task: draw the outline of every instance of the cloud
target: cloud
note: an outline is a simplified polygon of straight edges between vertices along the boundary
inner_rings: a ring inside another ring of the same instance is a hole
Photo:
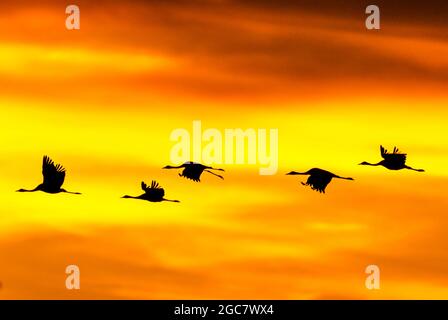
[[[81,101],[96,96],[112,95],[126,87],[130,99],[141,100],[150,93],[156,96],[210,101],[216,98],[235,101],[276,101],[300,97],[329,95],[335,92],[348,96],[356,89],[358,95],[368,95],[374,82],[376,92],[387,92],[392,85],[396,94],[405,95],[410,90],[417,92],[426,90],[437,92],[442,84],[446,82],[448,73],[447,46],[440,35],[447,31],[444,26],[436,23],[439,12],[444,12],[442,1],[425,6],[412,2],[402,8],[395,2],[384,2],[383,30],[376,32],[365,31],[363,7],[359,2],[312,1],[272,3],[267,1],[178,1],[169,3],[160,1],[136,2],[125,4],[110,2],[106,5],[82,3],[83,27],[79,33],[70,33],[60,25],[59,5],[50,2],[36,13],[35,7],[25,2],[15,7],[15,13],[8,21],[9,34],[4,34],[5,48],[12,47],[16,41],[31,43],[46,54],[34,55],[36,62],[32,64],[29,77],[21,78],[19,71],[10,83],[4,83],[12,94],[26,87],[33,91],[35,77],[41,83],[35,94],[49,95],[47,91],[59,86],[72,86],[81,94],[75,98]],[[18,54],[8,55],[10,61],[2,67],[10,70],[12,65],[24,65],[20,58],[30,52],[25,47],[17,45]],[[138,67],[155,56],[162,61],[175,61],[175,68],[160,64],[155,68]],[[45,57],[57,55],[63,49],[66,63],[55,69],[53,61],[46,61]],[[76,66],[82,52],[95,52],[80,69]],[[396,18],[403,16],[413,17],[422,10],[427,13],[423,21]],[[40,24],[40,15],[46,16],[44,23]],[[341,88],[341,82],[347,83],[347,89]],[[65,76],[55,78],[55,71]]]
[[[396,1],[381,1],[383,30],[369,33],[364,27],[364,2],[344,1],[154,1],[81,1],[81,31],[71,32],[64,29],[65,2],[1,1],[0,38],[0,104],[2,111],[3,145],[1,190],[2,234],[0,241],[0,297],[11,298],[353,298],[375,297],[364,289],[364,266],[377,261],[384,270],[384,290],[378,295],[387,298],[422,296],[445,297],[443,267],[445,218],[446,186],[445,100],[448,64],[447,27],[441,23],[446,2],[436,1],[423,7],[411,0],[403,9]],[[174,128],[189,127],[194,119],[204,120],[204,127],[279,128],[281,169],[277,176],[260,177],[251,166],[226,166],[225,181],[206,176],[203,184],[194,184],[160,168],[169,160],[169,134]],[[81,198],[35,194],[24,197],[11,190],[40,181],[40,157],[48,152],[68,168],[67,185],[86,194]],[[361,160],[378,159],[378,144],[405,146],[413,163],[428,170],[424,175],[356,167]],[[356,174],[354,182],[333,181],[324,197],[282,174],[287,170],[300,170],[318,165],[341,174]],[[124,201],[118,197],[126,193],[138,194],[140,180],[158,179],[171,197],[183,200],[179,207]],[[80,263],[83,290],[78,293],[64,290],[65,265]]]

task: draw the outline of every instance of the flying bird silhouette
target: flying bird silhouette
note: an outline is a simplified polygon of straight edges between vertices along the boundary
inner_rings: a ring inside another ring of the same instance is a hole
[[[160,202],[164,201],[175,202],[181,202],[178,200],[169,200],[164,198],[165,192],[163,188],[161,188],[157,182],[153,180],[150,187],[147,186],[145,182],[141,182],[141,187],[144,192],[145,190],[145,193],[137,197],[126,195],[121,198],[126,198],[144,200],[152,202]]]
[[[200,177],[203,172],[207,172],[218,177],[222,179],[224,179],[222,176],[215,173],[209,170],[225,171],[224,170],[224,169],[209,167],[211,166],[206,166],[199,163],[188,161],[190,162],[186,162],[179,166],[172,166],[166,165],[168,166],[163,167],[163,169],[178,169],[183,168],[183,169],[182,173],[179,173],[179,176],[187,178],[197,182],[200,182]]]
[[[416,171],[421,172],[425,171],[422,169],[415,169],[411,167],[406,165],[407,154],[401,153],[399,152],[398,148],[394,147],[392,154],[386,150],[383,146],[380,146],[381,155],[384,160],[381,161],[375,164],[370,163],[364,161],[358,165],[380,166],[380,165],[390,170],[396,170],[407,169]]]
[[[309,175],[306,183],[302,182],[301,181],[302,185],[308,186],[312,187],[310,188],[321,193],[325,193],[326,188],[333,178],[336,178],[348,180],[355,180],[352,178],[341,177],[330,172],[322,169],[314,168],[302,173],[294,171],[287,173],[287,175]]]
[[[20,189],[16,192],[33,192],[40,191],[52,194],[63,193],[78,194],[82,194],[78,192],[70,192],[66,190],[61,188],[64,182],[65,178],[66,171],[64,167],[59,164],[55,164],[48,156],[44,156],[43,159],[42,173],[43,175],[43,183],[39,185],[33,190]]]

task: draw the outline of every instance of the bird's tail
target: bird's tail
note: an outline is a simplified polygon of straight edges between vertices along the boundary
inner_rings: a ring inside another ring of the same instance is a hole
[[[353,178],[349,177],[345,177],[335,176],[335,178],[343,179],[348,180],[355,180]]]

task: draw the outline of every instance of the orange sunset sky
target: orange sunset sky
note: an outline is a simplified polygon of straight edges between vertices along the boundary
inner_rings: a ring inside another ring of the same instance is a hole
[[[447,135],[448,69],[448,2],[441,1],[375,1],[381,11],[381,30],[369,31],[364,26],[367,1],[172,0],[134,1],[59,1],[3,0],[0,4],[0,176],[0,299],[436,299],[448,299],[448,139]],[[177,128],[191,129],[194,120],[201,120],[203,128],[276,128],[279,133],[279,166],[277,175],[259,176],[259,165],[216,165],[225,168],[225,181],[205,174],[200,184],[179,177],[175,171],[160,170],[170,162],[170,133]],[[18,188],[33,188],[41,182],[41,164],[44,153],[67,168],[66,189],[83,192],[83,196],[15,193]],[[325,196],[299,184],[307,178],[286,176],[290,170],[305,171],[313,167],[324,168],[341,175],[355,177],[355,181],[332,181]],[[427,170],[423,173],[359,166],[360,161],[379,162],[379,144],[407,152],[409,165]],[[156,203],[119,199],[123,194],[140,195],[139,182],[155,179],[165,188],[168,199],[180,199],[181,203]],[[68,291],[65,287],[65,268],[72,263],[81,267],[81,290]],[[81,12],[81,30],[65,29],[65,6],[77,3]],[[373,263],[381,269],[381,290],[366,290],[364,269]]]

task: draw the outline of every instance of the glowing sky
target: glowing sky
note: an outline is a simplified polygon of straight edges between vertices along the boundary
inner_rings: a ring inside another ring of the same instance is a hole
[[[231,298],[235,299],[398,298],[448,298],[448,209],[448,140],[446,127],[448,112],[448,4],[444,1],[408,1],[404,7],[397,1],[376,1],[381,10],[381,31],[366,31],[364,24],[365,1],[278,1],[256,0],[162,1],[77,1],[81,11],[81,30],[65,30],[65,1],[24,1],[2,1],[0,5],[0,151],[0,299],[32,298]],[[160,170],[170,161],[170,132],[177,128],[191,129],[193,120],[201,120],[204,128],[275,128],[279,130],[279,174],[272,176],[258,176],[258,166],[225,165],[225,181],[206,175],[200,185],[178,177],[177,172]],[[35,187],[41,180],[41,160],[45,153],[67,168],[66,189],[83,192],[83,196],[14,193],[15,189]],[[302,171],[318,166],[345,176],[353,176],[355,181],[333,181],[324,196],[300,185],[300,178],[283,175],[292,170]],[[362,161],[378,162],[380,144],[407,152],[410,166],[426,168],[426,172],[390,172],[383,168],[357,166]],[[140,181],[158,180],[166,190],[167,199],[181,199],[182,203],[149,203],[119,199],[124,194],[138,195]],[[381,290],[371,292],[364,287],[366,265],[377,264],[381,271]],[[65,290],[65,266],[75,264],[81,268],[81,291]]]

